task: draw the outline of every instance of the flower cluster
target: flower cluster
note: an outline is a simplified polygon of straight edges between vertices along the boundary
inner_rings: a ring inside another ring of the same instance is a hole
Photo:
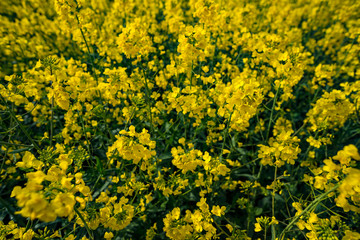
[[[180,218],[181,212],[180,208],[174,208],[171,212],[167,214],[164,220],[164,230],[167,236],[171,239],[188,239],[194,237],[201,239],[211,239],[215,237],[216,233],[216,229],[212,223],[214,221],[212,216],[214,215],[220,217],[225,214],[226,207],[222,206],[213,206],[211,212],[205,198],[201,198],[200,202],[196,204],[199,209],[194,210],[194,212],[187,210],[184,217]]]

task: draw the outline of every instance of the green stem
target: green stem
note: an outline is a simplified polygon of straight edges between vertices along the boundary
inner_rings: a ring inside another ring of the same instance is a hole
[[[78,216],[79,216],[82,221],[83,222],[88,234],[89,234],[90,239],[94,239],[88,226],[84,218],[80,212],[79,212],[77,208],[74,208],[74,210]]]
[[[88,51],[88,53],[90,57],[91,63],[94,71],[94,75],[97,82],[98,81],[97,76],[95,70],[93,56],[91,56],[91,53],[89,45],[86,39],[83,31],[81,26],[80,25],[80,21],[77,15],[75,15],[79,26],[80,31],[85,43],[86,47]]]
[[[143,75],[145,82],[145,86],[146,90],[145,92],[147,105],[149,113],[150,128],[152,133],[154,133],[153,122],[152,118],[151,105],[150,90],[148,86],[147,78],[145,72],[144,68],[143,71]]]
[[[302,216],[310,211],[314,208],[330,193],[336,190],[340,185],[340,183],[338,183],[332,188],[319,196],[314,200],[298,215],[294,217],[294,218],[286,227],[281,233],[279,239],[282,240],[284,239],[285,235],[299,219]]]
[[[277,166],[275,166],[274,181],[274,183],[272,195],[272,217],[275,218],[275,186],[277,178]],[[272,224],[271,226],[272,240],[275,240],[276,239],[276,235],[275,224]]]
[[[273,119],[273,115],[274,111],[277,98],[278,94],[280,90],[280,87],[278,87],[278,88],[275,95],[273,100],[273,104],[271,110],[270,118],[269,120],[268,127],[266,135],[266,141],[268,140],[270,132],[271,124],[273,120],[272,117]]]
[[[266,238],[267,234],[267,227],[265,224],[264,229],[264,240],[266,240],[267,236]]]
[[[225,130],[224,137],[220,154],[219,159],[220,163],[222,162],[222,158],[223,152],[225,145],[226,137],[228,134],[231,121],[231,118],[235,108],[235,107],[234,105],[233,110],[230,114],[228,121],[228,124]]]
[[[84,134],[86,141],[87,142],[86,147],[88,151],[88,153],[91,157],[92,156],[92,152],[90,148],[90,141],[88,137],[87,136],[86,129],[84,124],[84,120],[82,116],[82,115],[79,114],[79,117],[81,121],[80,121],[82,125],[83,134]],[[88,159],[87,158],[87,162],[90,168],[91,165]]]
[[[50,130],[50,146],[52,146],[53,134],[53,127],[54,111],[54,97],[52,97],[51,108],[51,115]]]
[[[22,144],[10,143],[4,141],[0,141],[0,145],[15,146],[29,148],[34,146],[31,145],[26,145]]]
[[[90,59],[93,72],[97,85],[98,85],[98,78],[96,73],[95,64],[95,59],[94,55],[91,54],[90,48],[85,36],[85,35],[81,26],[80,25],[80,21],[77,15],[75,15],[79,26],[80,31],[86,46]],[[101,91],[99,90],[97,90],[97,94],[98,92],[100,99],[99,101],[102,105],[102,100]]]
[[[307,156],[309,152],[312,147],[313,146],[309,145],[305,153],[304,154],[305,158]],[[314,139],[318,139],[317,138],[320,132],[318,130],[315,134]]]
[[[340,66],[337,69],[337,73],[336,71],[335,78],[339,73],[340,71],[343,64],[344,64],[347,57],[350,51],[354,44],[357,40],[360,35],[360,34],[357,34],[355,38],[353,40],[349,49],[348,48],[343,59],[341,62]]]
[[[51,105],[51,112],[50,127],[50,146],[52,146],[53,134],[53,127],[54,111],[54,96],[52,96]],[[52,69],[50,65],[50,75],[52,75]],[[53,86],[51,86],[53,91],[54,91],[53,84],[50,84]]]
[[[229,234],[224,231],[218,223],[214,220],[215,225],[216,225],[221,232],[222,233],[228,237],[231,237]]]
[[[298,129],[297,128],[296,133],[295,131],[292,135],[293,138],[295,136],[306,126],[307,122],[308,121],[304,121],[302,126]]]
[[[18,125],[19,126],[21,130],[30,141],[35,149],[39,151],[41,150],[34,140],[31,137],[25,128],[17,118],[15,114],[12,109],[10,109],[6,103],[5,99],[1,96],[0,96],[10,114],[10,115]]]

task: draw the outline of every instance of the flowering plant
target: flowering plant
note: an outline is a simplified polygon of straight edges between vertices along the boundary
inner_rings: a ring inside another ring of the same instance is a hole
[[[242,1],[198,0],[129,1],[113,0],[3,0],[0,4],[1,19],[0,28],[0,156],[0,239],[176,239],[360,239],[360,157],[359,153],[360,95],[360,1],[344,0]]]

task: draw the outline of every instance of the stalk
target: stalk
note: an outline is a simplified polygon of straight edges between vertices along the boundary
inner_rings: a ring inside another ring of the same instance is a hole
[[[299,215],[295,216],[293,220],[291,221],[289,225],[287,225],[285,229],[281,232],[279,239],[282,240],[284,239],[285,235],[299,219],[302,216],[310,211],[314,208],[329,194],[337,189],[340,185],[340,183],[338,183],[332,188],[326,192],[322,194],[312,201]]]

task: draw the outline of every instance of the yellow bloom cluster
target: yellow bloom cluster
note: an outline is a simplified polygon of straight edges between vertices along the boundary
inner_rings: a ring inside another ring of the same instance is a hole
[[[278,167],[282,166],[286,163],[293,165],[298,155],[301,151],[298,142],[301,140],[297,137],[292,135],[294,132],[291,127],[291,123],[288,119],[279,118],[276,122],[274,128],[274,135],[276,138],[271,137],[269,140],[269,147],[261,144],[259,146],[260,148],[258,156],[261,158],[261,164],[266,165],[274,165]]]
[[[90,192],[90,188],[86,186],[82,178],[82,173],[77,173],[74,175],[67,175],[66,173],[68,162],[60,162],[59,166],[54,165],[49,168],[46,173],[41,170],[26,173],[27,182],[25,187],[23,188],[19,186],[14,187],[11,196],[16,198],[18,206],[23,208],[16,213],[32,219],[39,219],[46,222],[52,222],[58,217],[66,217],[70,220],[75,216],[74,207],[76,202],[80,202],[80,206],[85,207],[85,202],[91,200]],[[24,166],[25,168],[40,167],[35,164],[39,162],[31,153],[28,153],[18,167]],[[81,193],[81,196],[76,196],[76,193]],[[75,179],[75,183],[71,182]]]
[[[213,239],[216,234],[216,228],[212,225],[213,220],[212,215],[218,216],[220,217],[225,214],[226,207],[222,206],[213,206],[211,212],[205,198],[201,198],[200,202],[196,204],[199,209],[194,210],[194,212],[187,210],[185,216],[181,218],[181,212],[180,208],[174,208],[171,212],[167,214],[164,220],[164,230],[167,236],[171,239],[188,239],[192,237],[196,237],[199,239]]]
[[[98,218],[91,220],[96,225],[91,227],[95,230],[97,227],[100,222],[105,228],[109,228],[112,230],[117,231],[121,230],[131,223],[134,213],[134,206],[127,204],[128,200],[127,198],[123,197],[116,203],[117,198],[115,197],[108,198],[103,192],[100,197],[96,199],[96,202],[104,202],[106,205],[102,208],[99,209]]]
[[[156,142],[150,140],[150,136],[145,128],[141,133],[137,133],[134,126],[130,126],[129,131],[121,130],[119,134],[121,134],[116,136],[117,140],[115,141],[113,145],[108,148],[107,157],[113,160],[114,156],[118,156],[126,160],[132,160],[133,164],[138,164],[142,159],[143,161],[141,167],[142,170],[145,170],[149,164],[149,160],[157,153],[153,149],[155,148]],[[119,168],[121,163],[119,160],[116,164]]]
[[[360,174],[359,169],[353,168],[354,164],[354,160],[359,161],[360,157],[358,150],[354,145],[348,145],[338,152],[336,156],[323,161],[325,165],[317,169],[313,170],[315,177],[307,177],[306,181],[307,181],[314,186],[314,188],[331,192],[336,188],[339,193],[334,200],[337,206],[343,208],[344,212],[352,211],[358,213],[360,204],[359,197]],[[310,239],[319,239],[319,237],[333,237],[338,234],[335,225],[338,225],[339,228],[343,228],[342,222],[339,215],[331,215],[330,218],[319,218],[315,212],[311,212],[307,217],[301,216],[305,212],[299,203],[293,203],[293,206],[297,209],[297,214],[302,217],[296,224],[300,230],[304,230],[305,228],[310,231],[305,235]],[[358,236],[356,232],[347,231],[344,237],[346,239],[354,239],[350,236]],[[334,197],[333,193],[329,194],[329,196]],[[333,160],[340,162],[336,164]]]
[[[337,155],[331,158],[324,160],[324,166],[313,170],[313,171],[316,176],[313,178],[307,179],[311,182],[313,182],[314,187],[318,189],[324,190],[328,190],[335,185],[330,180],[334,180],[337,182],[346,175],[348,176],[342,181],[339,189],[342,194],[338,200],[345,204],[345,196],[349,196],[349,190],[357,186],[358,182],[355,180],[358,175],[358,169],[352,167],[353,163],[352,159],[360,161],[360,156],[357,149],[354,145],[349,145],[344,147],[344,149],[338,152]],[[345,206],[344,204],[336,203],[340,206]],[[333,160],[340,162],[336,164]],[[349,210],[347,207],[347,211]],[[346,190],[344,189],[349,188]]]
[[[342,127],[351,114],[355,111],[354,104],[350,102],[345,93],[338,90],[334,90],[329,93],[325,92],[321,98],[317,100],[312,109],[307,113],[308,117],[307,121],[311,124],[310,130],[316,132],[314,131],[321,130],[330,128]]]

